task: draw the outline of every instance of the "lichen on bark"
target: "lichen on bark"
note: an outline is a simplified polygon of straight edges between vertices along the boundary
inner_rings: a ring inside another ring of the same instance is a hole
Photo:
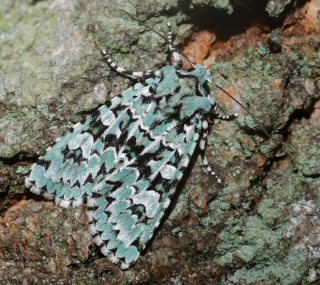
[[[320,184],[319,146],[320,142],[319,83],[319,24],[316,1],[301,4],[294,10],[283,9],[294,1],[267,1],[265,8],[272,17],[266,21],[260,4],[256,7],[253,1],[245,1],[242,6],[233,1],[166,1],[101,1],[37,1],[1,1],[0,38],[0,241],[0,284],[44,284],[193,284],[284,284],[308,284],[319,281],[319,250],[320,222],[319,212]],[[176,43],[195,61],[206,64],[213,74],[213,79],[249,108],[271,135],[272,139],[267,138],[247,112],[220,91],[211,86],[211,92],[224,112],[240,112],[240,117],[232,122],[216,122],[210,131],[206,153],[213,168],[224,180],[224,187],[219,187],[201,167],[201,163],[195,158],[179,188],[168,216],[145,253],[129,271],[122,271],[103,257],[95,246],[88,231],[84,209],[62,209],[43,199],[30,194],[23,186],[23,180],[30,166],[56,138],[60,136],[74,123],[80,120],[106,100],[126,89],[130,81],[119,77],[107,67],[96,45],[103,46],[120,65],[129,69],[142,70],[159,68],[168,62],[166,43],[151,31],[128,18],[118,9],[126,9],[165,35],[167,31],[166,22],[171,21],[177,34]]]

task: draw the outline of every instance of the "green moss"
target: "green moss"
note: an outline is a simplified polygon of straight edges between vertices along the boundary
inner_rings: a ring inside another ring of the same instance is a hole
[[[283,90],[286,86],[284,84],[283,79],[284,75],[290,78],[289,83],[293,88],[300,88],[291,94],[298,97],[307,108],[320,94],[311,92],[306,89],[302,89],[300,83],[310,78],[310,87],[318,81],[312,80],[312,73],[316,64],[320,61],[312,55],[308,56],[303,50],[286,56],[280,53],[272,54],[263,44],[259,44],[257,48],[250,48],[242,55],[232,61],[228,62],[217,63],[212,66],[213,76],[213,80],[222,86],[237,86],[239,79],[239,71],[241,74],[241,89],[238,90],[242,102],[246,105],[259,121],[267,127],[273,128],[275,132],[279,131],[285,124],[287,119],[295,110],[288,102],[287,95]],[[260,128],[251,116],[245,113],[238,119],[238,123],[244,128],[258,132]],[[214,72],[219,69],[221,74]]]
[[[272,1],[268,1],[267,5],[265,9],[268,14],[272,17],[277,17],[283,12],[287,5],[288,5],[294,1],[292,0],[284,0],[286,1],[278,0],[274,0]]]
[[[192,0],[190,5],[191,9],[193,7],[212,7],[226,11],[228,14],[232,14],[234,10],[232,3],[228,0]]]
[[[301,281],[302,277],[306,276],[307,270],[306,263],[305,265],[306,260],[302,250],[290,250],[285,258],[280,262],[275,262],[267,256],[266,267],[260,266],[249,268],[243,268],[239,270],[231,276],[224,282],[221,284],[240,284],[245,282],[245,284],[254,284],[260,281],[267,285],[279,284],[283,285],[296,284]]]
[[[276,219],[278,218],[280,214],[279,212],[278,205],[276,205],[276,202],[272,199],[264,199],[260,204],[258,210],[258,212],[262,220],[267,226],[271,227],[276,223]]]
[[[222,284],[236,284],[244,282],[250,284],[260,281],[266,284],[273,284],[280,280],[281,284],[293,284],[299,281],[306,273],[307,267],[305,263],[306,259],[305,255],[302,250],[290,249],[288,245],[289,240],[286,236],[287,225],[273,229],[262,219],[256,216],[251,216],[246,219],[242,218],[240,219],[230,218],[227,222],[227,226],[224,231],[220,234],[220,243],[218,247],[218,253],[220,256],[217,261],[221,266],[227,266],[237,270],[227,278]],[[240,263],[244,264],[240,269],[236,269]],[[274,218],[274,212],[270,215]]]
[[[294,137],[292,142],[292,146],[298,150],[295,159],[295,163],[296,168],[300,171],[306,176],[316,176],[320,174],[320,154],[319,150],[320,140],[320,130],[316,127],[311,125],[307,125],[294,131]]]

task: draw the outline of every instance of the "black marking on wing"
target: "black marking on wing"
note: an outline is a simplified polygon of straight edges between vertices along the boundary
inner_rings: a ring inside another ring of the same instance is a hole
[[[145,216],[146,210],[144,206],[145,205],[139,204],[134,204],[131,198],[130,200],[131,204],[130,209],[131,210],[133,214],[137,215],[137,216],[139,220],[143,218]],[[140,209],[142,208],[143,210]]]
[[[177,69],[176,73],[179,78],[193,78],[196,82],[195,87],[196,85],[195,91],[197,92],[195,92],[197,96],[201,96],[201,97],[206,95],[210,93],[210,90],[207,84],[200,84],[200,83],[197,77],[191,74],[186,74],[180,73]],[[204,87],[206,94],[202,94],[199,87],[201,85],[203,87]]]
[[[84,185],[90,183],[90,184],[94,182],[94,180],[91,173],[90,173],[84,182]]]
[[[118,113],[123,110],[127,108],[127,106],[119,104],[120,105],[115,106],[114,108],[110,109],[114,114],[117,118],[119,114]]]

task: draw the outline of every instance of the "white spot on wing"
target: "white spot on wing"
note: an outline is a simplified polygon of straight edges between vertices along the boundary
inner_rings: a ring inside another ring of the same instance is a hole
[[[61,200],[62,199],[56,196],[55,199],[55,203],[58,204],[60,203]]]
[[[88,198],[87,196],[87,205],[90,207],[94,207],[95,205],[96,199],[93,198],[89,196]]]
[[[108,255],[109,251],[109,250],[105,245],[100,248],[102,254],[106,256]]]
[[[94,224],[92,223],[88,225],[90,226],[88,228],[91,234],[94,235],[98,233]]]
[[[147,217],[152,218],[158,209],[159,207],[159,202],[160,196],[157,192],[153,191],[144,191],[132,197],[133,203],[139,205],[139,204],[144,206],[146,210],[146,213]]]
[[[96,244],[96,245],[101,246],[104,242],[99,235],[95,237],[94,240]]]
[[[25,186],[26,188],[30,188],[32,184],[31,183],[29,177],[26,177],[25,182]]]
[[[77,199],[73,201],[72,205],[73,207],[77,207],[83,204],[83,199],[81,198],[79,199]]]
[[[33,193],[39,195],[41,194],[42,190],[36,187],[33,187],[29,190]]]
[[[114,263],[118,263],[119,261],[119,260],[113,253],[109,252],[109,255],[108,253],[107,257],[110,261]]]
[[[87,211],[87,215],[89,222],[92,222],[93,220],[93,211]]]
[[[161,176],[165,179],[169,180],[173,179],[174,175],[175,175],[176,169],[174,166],[170,165],[165,165],[161,171],[160,170]]]
[[[110,111],[106,113],[101,113],[101,121],[105,126],[109,126],[114,124],[116,120],[116,118],[112,111]]]
[[[68,208],[70,206],[71,202],[72,201],[65,200],[61,200],[59,204],[60,206],[64,208]]]
[[[120,266],[121,269],[124,270],[129,268],[130,264],[122,262]]]
[[[52,200],[54,197],[55,196],[51,193],[45,191],[43,194],[43,198],[44,197],[49,200]]]

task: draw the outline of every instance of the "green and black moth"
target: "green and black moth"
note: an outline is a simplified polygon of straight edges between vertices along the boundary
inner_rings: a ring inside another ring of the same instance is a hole
[[[183,70],[179,52],[172,43],[172,36],[170,28],[167,41],[174,63],[155,71],[131,72],[119,67],[102,51],[109,65],[118,73],[139,80],[136,84],[106,103],[82,122],[73,126],[69,132],[57,140],[55,144],[33,165],[25,182],[32,192],[51,200],[63,207],[76,207],[83,204],[87,205],[87,215],[90,222],[89,228],[95,242],[99,246],[101,251],[108,259],[126,269],[136,261],[157,228],[186,169],[198,144],[202,154],[203,162],[210,174],[216,177],[217,181],[221,182],[209,165],[204,153],[208,131],[208,122],[205,118],[209,115],[219,119],[233,119],[237,114],[229,116],[220,114],[214,101],[210,96],[208,85],[211,73],[202,65],[194,65],[193,70]]]

